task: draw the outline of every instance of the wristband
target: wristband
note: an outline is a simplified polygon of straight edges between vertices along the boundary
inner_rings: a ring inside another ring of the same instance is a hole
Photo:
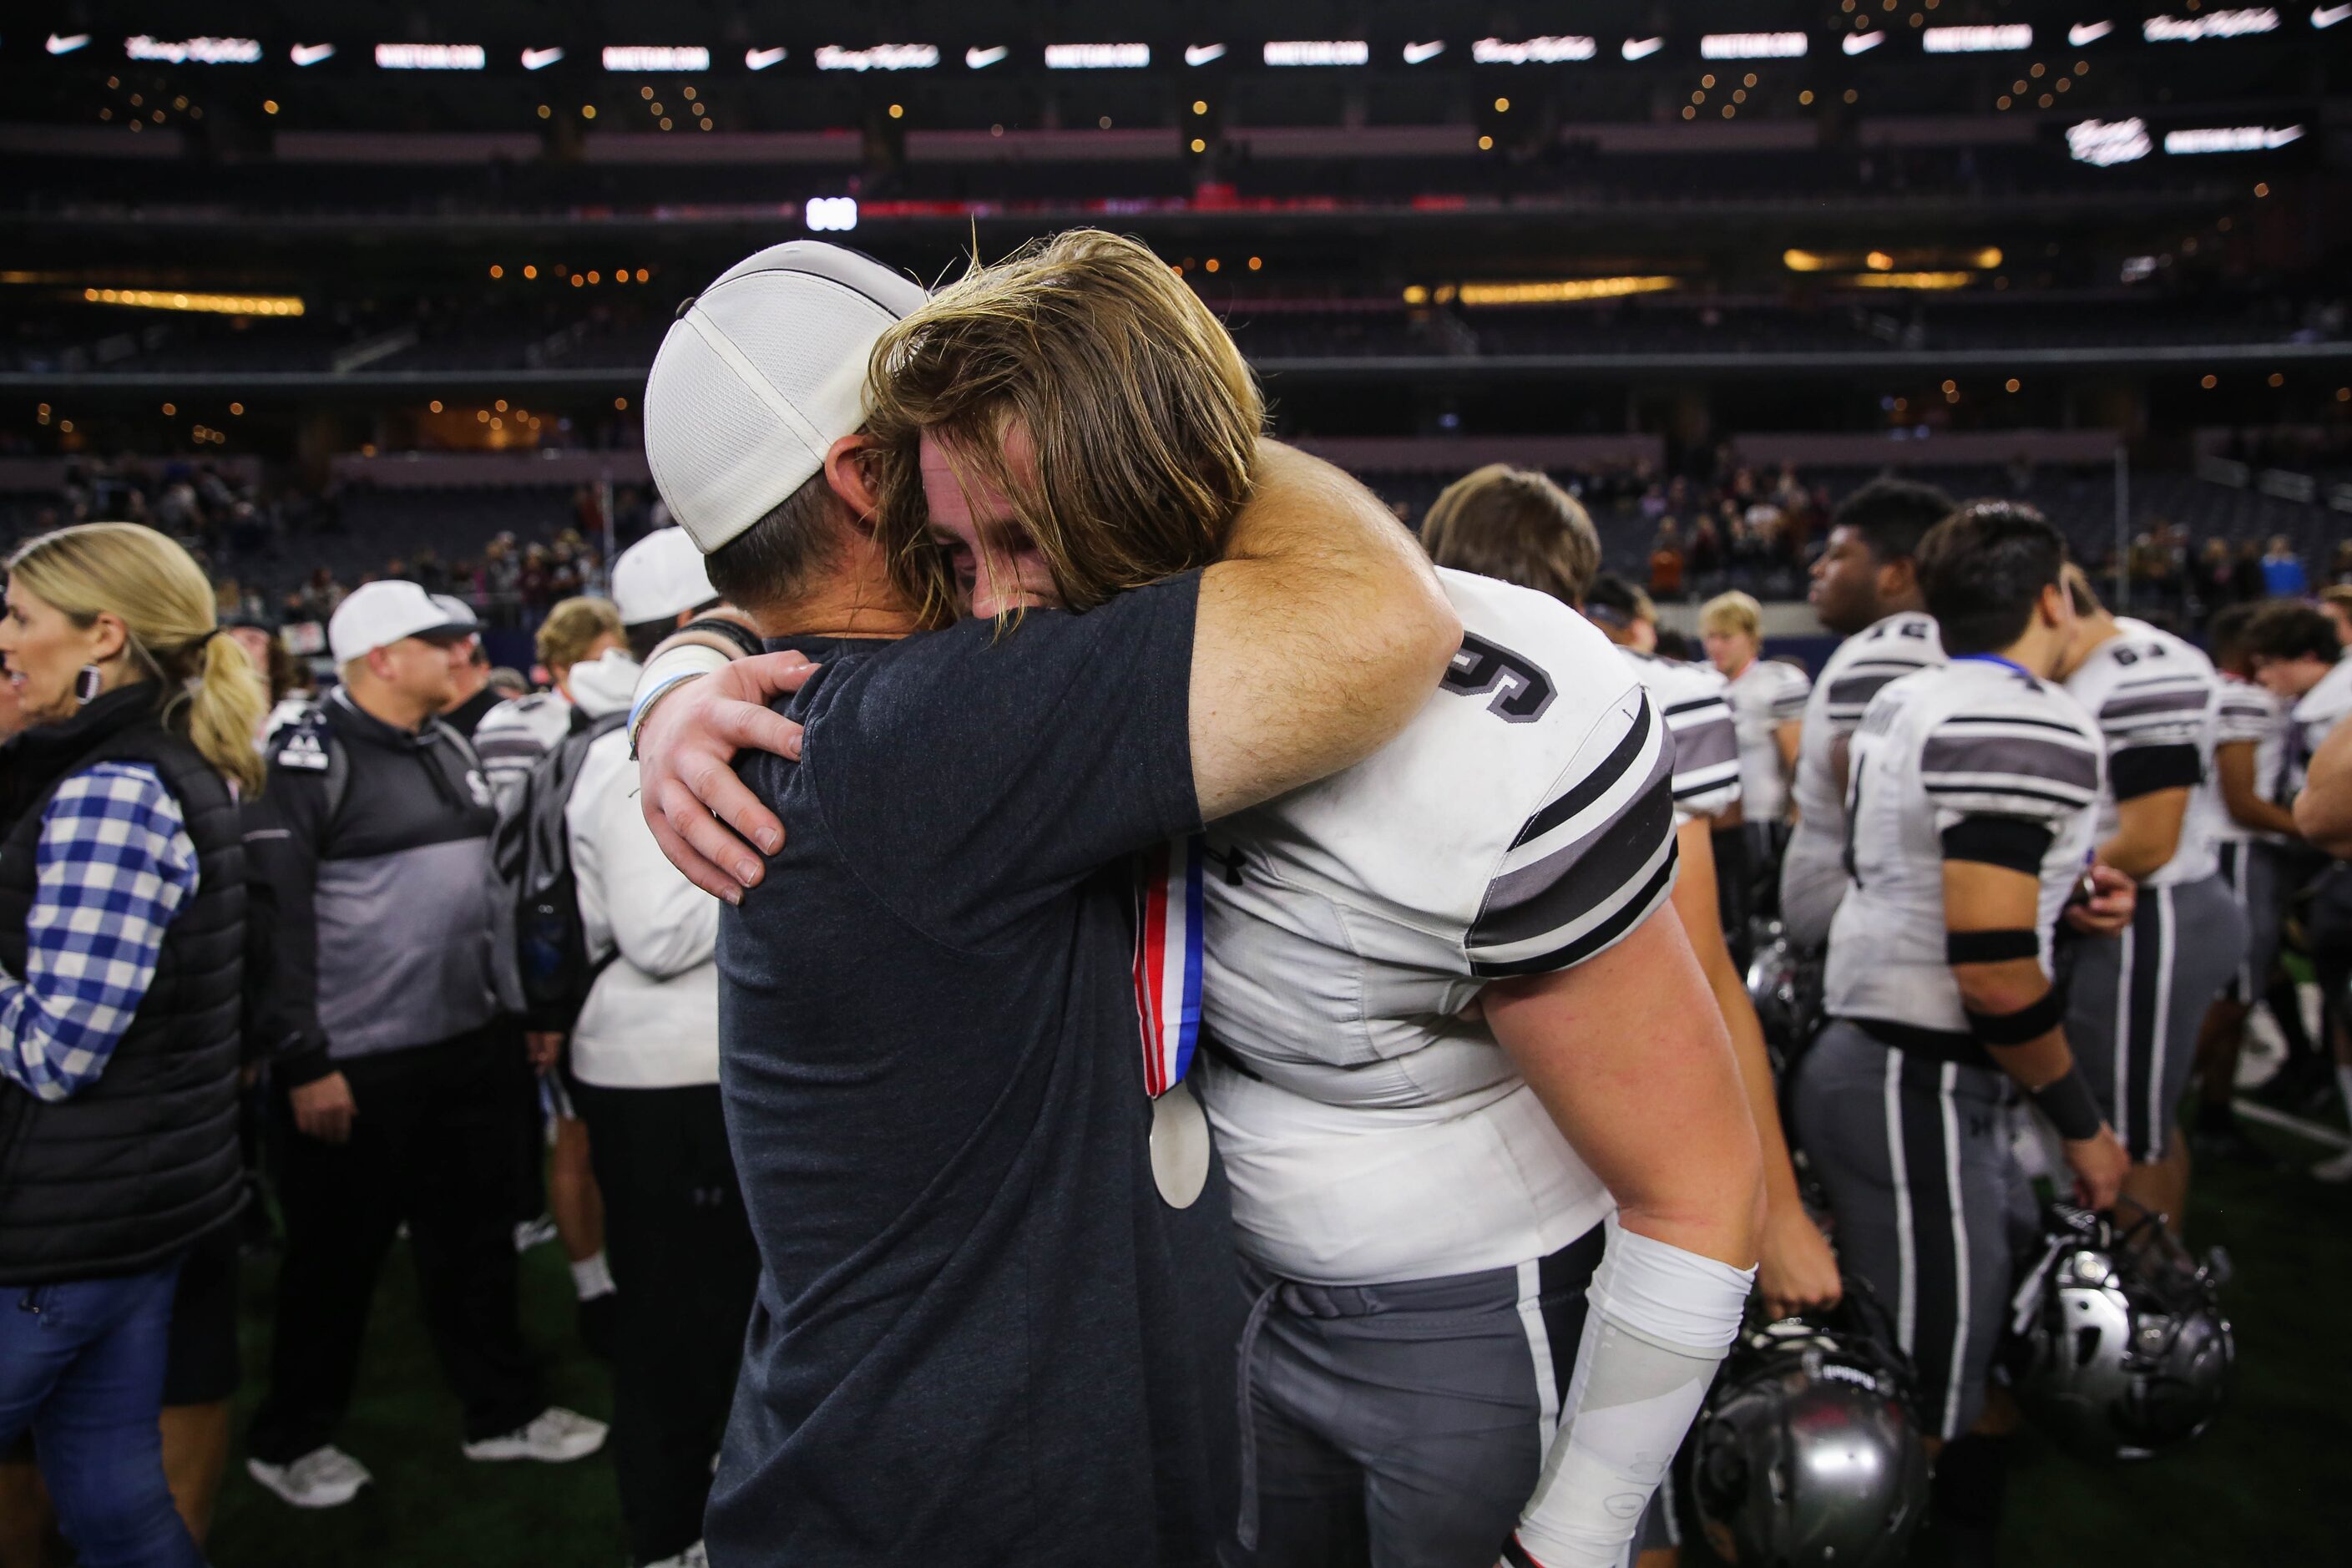
[[[1972,1032],[1979,1042],[1991,1047],[2016,1047],[2034,1041],[2063,1023],[2064,1004],[2056,987],[2052,987],[2035,1001],[2007,1014],[1989,1014],[1963,1008]]]
[[[667,676],[640,695],[633,705],[627,722],[629,759],[636,761],[639,734],[642,724],[660,700],[677,688],[707,673],[702,670],[688,670]]]
[[[2073,1063],[2063,1076],[2038,1089],[2027,1090],[2028,1096],[2065,1141],[2079,1141],[2095,1136],[2104,1120],[2098,1105],[2078,1063]]]
[[[2040,943],[2037,932],[2031,928],[2006,928],[1947,933],[1947,963],[1951,964],[1998,963],[2021,959],[2039,959]]]

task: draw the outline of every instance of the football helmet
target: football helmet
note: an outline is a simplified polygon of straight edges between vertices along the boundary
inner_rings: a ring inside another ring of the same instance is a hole
[[[1910,1536],[1927,1509],[1929,1465],[1910,1406],[1911,1370],[1891,1338],[1872,1332],[1860,1310],[1865,1296],[1850,1282],[1848,1304],[1818,1321],[1792,1318],[1746,1333],[1736,1342],[1697,1424],[1691,1453],[1691,1492],[1716,1552],[1748,1568],[1889,1568],[1904,1562]]]
[[[2030,1258],[2012,1300],[2011,1336],[2004,1360],[2011,1384],[2026,1410],[2059,1444],[2087,1458],[2142,1459],[2201,1434],[2225,1400],[2234,1359],[2233,1331],[2217,1300],[2230,1272],[2226,1256],[2216,1249],[2200,1260],[2190,1257],[2155,1214],[2127,1204],[2136,1216],[2113,1219],[2061,1203],[2044,1212],[2042,1247]]]

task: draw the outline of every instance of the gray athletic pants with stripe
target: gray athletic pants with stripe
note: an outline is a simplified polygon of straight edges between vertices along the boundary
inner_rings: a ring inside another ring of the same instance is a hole
[[[2233,1000],[2249,1006],[2264,1000],[2272,970],[2277,961],[2281,945],[2284,897],[2279,851],[2275,846],[2260,840],[2225,840],[2217,847],[2221,879],[2245,918],[2248,938],[2244,957],[2226,983],[2225,991]]]
[[[1795,1132],[1831,1203],[1833,1242],[1845,1272],[1864,1281],[1895,1321],[1897,1341],[1915,1363],[1920,1420],[1927,1435],[1949,1438],[1969,1431],[1982,1409],[1988,1375],[2012,1286],[2011,1207],[2018,1187],[2010,1135],[2011,1079],[1996,1069],[1945,1062],[1885,1046],[1849,1021],[1832,1020],[1801,1060],[1794,1088]]]
[[[2247,923],[2229,889],[2218,876],[2178,886],[2140,889],[2132,925],[2116,938],[2074,938],[2066,1025],[2067,1039],[2105,1115],[2134,1161],[2153,1162],[2165,1154],[2193,1063],[2197,1035],[2206,1011],[2239,967],[2248,945]]]
[[[1254,1518],[1256,1568],[1492,1568],[1536,1483],[1582,1334],[1587,1287],[1604,1250],[1599,1226],[1568,1248],[1516,1268],[1377,1286],[1328,1288],[1279,1280],[1244,1258],[1240,1279],[1254,1309],[1241,1342],[1245,1542]],[[1669,1544],[1664,1510],[1654,1502],[1640,1545]]]

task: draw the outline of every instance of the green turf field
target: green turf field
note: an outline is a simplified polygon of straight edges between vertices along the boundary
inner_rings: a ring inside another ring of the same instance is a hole
[[[2014,1486],[2005,1562],[2018,1568],[2198,1564],[2298,1568],[2347,1561],[2352,1500],[2352,1190],[2325,1188],[2301,1179],[2218,1168],[2201,1173],[2191,1241],[2229,1247],[2239,1272],[2228,1298],[2242,1355],[2234,1404],[2200,1444],[2143,1467],[2104,1470],[2076,1464],[2028,1437]],[[469,1464],[459,1456],[457,1406],[442,1387],[423,1333],[404,1247],[383,1278],[355,1407],[340,1441],[374,1471],[378,1484],[341,1510],[304,1514],[283,1506],[245,1477],[241,1451],[233,1458],[211,1550],[217,1568],[319,1568],[322,1565],[617,1565],[625,1563],[609,1462],[601,1456],[568,1467]],[[570,1283],[558,1249],[544,1246],[525,1258],[524,1308],[555,1399],[599,1417],[610,1417],[609,1379],[574,1336]],[[247,1268],[247,1368],[264,1367],[270,1267]],[[240,1426],[258,1391],[249,1384],[240,1403]],[[2313,1151],[2281,1140],[2275,1146],[2305,1159]]]

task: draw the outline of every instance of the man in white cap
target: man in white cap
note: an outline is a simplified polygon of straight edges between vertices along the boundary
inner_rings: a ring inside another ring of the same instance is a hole
[[[1462,636],[1424,559],[1378,501],[1323,464],[1257,448],[1258,398],[1224,337],[1178,316],[1137,351],[1170,356],[1170,376],[1136,378],[1139,400],[1210,376],[1229,400],[1200,450],[1143,452],[1134,431],[1102,430],[1103,450],[1135,451],[1133,501],[1166,526],[1232,527],[1236,559],[1070,615],[1054,610],[924,634],[872,531],[877,499],[863,450],[866,359],[920,290],[851,252],[803,243],[767,250],[724,274],[671,329],[645,396],[647,455],[667,502],[709,557],[711,581],[776,645],[818,659],[726,660],[718,647],[657,658],[638,694],[647,816],[675,861],[738,908],[720,913],[719,941],[726,1117],[762,1268],[731,1421],[706,1523],[714,1563],[937,1562],[1210,1563],[1234,1521],[1234,1291],[1228,1194],[1183,1076],[1199,953],[1180,922],[1151,943],[1174,967],[1138,963],[1135,855],[1366,755],[1400,729],[1433,693]],[[767,850],[775,876],[693,800],[681,767]],[[791,716],[735,704],[807,684]],[[774,754],[745,758],[747,789],[719,775],[734,744]],[[1141,995],[1164,1028],[1139,1029]]]
[[[373,1478],[331,1441],[350,1400],[377,1271],[402,1224],[409,1227],[436,1357],[465,1408],[464,1453],[477,1460],[579,1458],[602,1446],[603,1425],[546,1403],[520,1342],[511,1229],[519,1107],[527,1077],[519,1037],[493,997],[488,879],[492,799],[468,744],[439,719],[473,634],[414,583],[387,580],[357,588],[332,616],[328,638],[343,682],[296,726],[273,737],[267,789],[248,808],[245,841],[252,879],[276,934],[266,973],[247,984],[262,1000],[255,1025],[276,1086],[278,1180],[288,1242],[278,1283],[269,1390],[249,1430],[249,1470],[267,1488],[297,1508],[344,1504]]]

